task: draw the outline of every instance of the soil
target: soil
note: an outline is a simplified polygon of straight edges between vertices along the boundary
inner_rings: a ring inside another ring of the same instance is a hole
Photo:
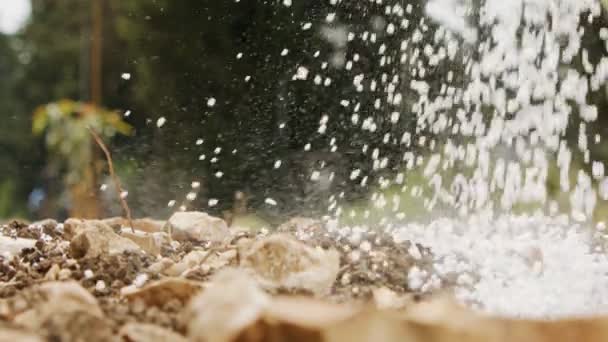
[[[225,238],[212,241],[169,238],[165,223],[151,220],[133,221],[138,231],[127,230],[123,219],[96,221],[67,221],[63,224],[51,220],[30,224],[14,221],[0,226],[0,341],[130,341],[209,341],[213,342],[312,341],[336,342],[405,341],[423,342],[480,341],[577,341],[602,342],[608,340],[608,317],[595,317],[552,321],[513,319],[486,316],[457,305],[449,296],[419,293],[408,287],[408,273],[414,266],[419,271],[431,271],[432,251],[419,245],[395,241],[389,233],[377,231],[337,230],[311,219],[296,218],[278,227],[276,231],[246,232],[219,224],[216,219],[194,213],[195,223],[170,229],[187,229],[193,237],[208,236]],[[206,220],[215,220],[216,225],[205,225]]]
[[[153,256],[141,251],[130,251],[115,255],[101,255],[95,258],[75,257],[70,251],[70,244],[62,225],[52,219],[33,224],[13,221],[2,226],[0,232],[3,236],[36,240],[34,247],[23,249],[19,255],[0,257],[0,324],[22,329],[1,311],[2,305],[9,308],[3,311],[21,312],[33,307],[41,300],[38,287],[46,282],[74,280],[95,297],[104,314],[112,331],[116,334],[126,323],[147,323],[184,335],[186,331],[180,316],[187,303],[177,297],[158,305],[150,305],[140,300],[128,300],[123,294],[124,288],[138,282],[138,278],[144,278],[147,284],[166,277],[161,274],[152,272],[148,269],[162,257],[177,263],[194,250],[211,251],[217,255],[226,251],[238,249],[242,241],[253,241],[267,237],[268,232],[253,233],[245,232],[235,233],[232,239],[222,244],[213,245],[204,241],[188,241],[162,245],[160,256]],[[408,288],[407,271],[415,263],[420,267],[430,266],[429,251],[419,246],[423,253],[423,260],[414,260],[408,252],[410,242],[396,243],[388,234],[373,231],[360,233],[357,239],[347,238],[336,232],[331,233],[319,221],[295,219],[277,228],[281,233],[289,235],[311,247],[338,251],[340,255],[340,269],[330,291],[319,299],[334,303],[362,303],[371,301],[375,290],[380,288],[392,290],[396,295],[408,295],[415,301],[422,297]],[[187,279],[204,285],[221,269],[227,267],[238,267],[238,257],[230,260],[221,267],[197,267],[183,276]],[[291,288],[266,289],[270,295],[293,295],[313,297],[313,293]],[[52,326],[42,326],[42,331],[35,332],[48,339],[58,334]],[[61,335],[63,340],[72,339],[73,335]],[[114,223],[113,228],[118,232],[121,226]]]

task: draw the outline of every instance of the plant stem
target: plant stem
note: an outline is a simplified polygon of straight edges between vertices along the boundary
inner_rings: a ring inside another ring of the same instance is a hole
[[[131,212],[126,200],[124,199],[122,195],[124,192],[119,178],[116,174],[114,169],[113,162],[110,152],[100,136],[90,127],[87,128],[99,147],[101,148],[105,155],[108,165],[109,171],[118,194],[119,200],[124,211],[126,215],[130,226],[133,233],[135,233],[134,227],[132,219]]]

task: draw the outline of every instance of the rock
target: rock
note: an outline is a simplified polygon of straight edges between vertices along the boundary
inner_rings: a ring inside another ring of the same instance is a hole
[[[13,238],[4,236],[0,236],[0,253],[8,253],[11,255],[18,255],[22,249],[29,248],[34,248],[37,240],[31,239],[17,238]]]
[[[59,265],[57,264],[53,264],[50,269],[46,272],[44,279],[47,281],[54,281],[58,280],[61,269]]]
[[[252,277],[242,270],[236,269],[224,269],[214,277],[210,286],[191,300],[183,314],[183,322],[187,332],[187,336],[190,340],[199,341],[217,342],[232,341],[246,329],[258,321],[266,308],[270,305],[271,299],[258,285]]]
[[[0,327],[0,342],[11,342],[15,341],[24,342],[41,342],[46,341],[42,337],[33,333],[21,330],[15,328],[5,327]]]
[[[42,219],[44,220],[36,221],[30,224],[30,226],[45,227],[55,228],[58,224],[58,222],[56,220],[52,219]]]
[[[111,325],[105,318],[102,310],[93,296],[76,282],[49,282],[41,285],[36,289],[39,293],[39,298],[31,309],[19,314],[14,318],[14,322],[33,331],[39,331],[44,328],[54,339],[74,341],[114,341]]]
[[[217,253],[213,253],[204,263],[204,265],[208,266],[211,271],[215,271],[225,267],[230,264],[238,258],[238,253],[236,249],[230,249],[225,251]]]
[[[323,332],[323,342],[339,342],[343,341],[356,342],[366,342],[377,341],[390,342],[415,341],[451,342],[455,341],[462,342],[490,342],[489,340],[481,339],[468,339],[467,335],[459,336],[455,336],[451,339],[444,340],[437,337],[435,331],[423,331],[427,334],[419,333],[416,328],[410,330],[406,322],[396,313],[388,311],[381,311],[371,308],[366,308],[356,313],[353,317],[330,325],[326,327]],[[509,338],[504,341],[511,341]]]
[[[58,272],[57,276],[57,280],[63,281],[64,280],[70,279],[72,274],[71,270],[67,269],[62,269]]]
[[[120,236],[114,232],[112,228],[100,221],[86,221],[76,224],[70,223],[70,234],[75,233],[74,237],[70,240],[70,249],[73,257],[80,258],[84,257],[88,258],[97,257],[101,255],[116,255],[128,251],[139,251],[140,247],[132,241]]]
[[[162,273],[167,269],[174,265],[175,263],[174,261],[169,258],[163,258],[149,266],[147,270],[150,273],[154,274],[158,274]]]
[[[76,282],[74,280],[69,282],[49,282],[41,284],[39,288],[40,293],[51,302],[57,302],[62,303],[66,306],[70,306],[68,304],[73,303],[74,307],[85,308],[89,312],[99,317],[103,317],[103,313],[99,307],[97,301],[94,296]]]
[[[99,229],[110,228],[112,227],[103,221],[97,220],[87,220],[71,218],[64,222],[63,228],[64,232],[64,237],[66,240],[70,240],[74,238],[78,234],[88,229],[93,228],[102,227]]]
[[[274,288],[300,289],[309,291],[317,295],[323,295],[329,292],[338,275],[340,264],[340,254],[333,250],[326,251],[319,248],[312,248],[287,235],[277,234],[255,242],[240,256],[241,266],[253,270],[258,281],[265,287]]]
[[[203,261],[199,266],[192,268],[182,273],[182,277],[189,277],[192,273],[196,276],[208,275],[214,273],[218,270],[231,265],[236,267],[236,260],[238,256],[236,249],[230,249],[223,252],[217,252],[212,251],[210,256]]]
[[[174,240],[182,241],[202,241],[223,242],[230,238],[230,231],[226,223],[223,219],[211,216],[205,213],[199,212],[178,212],[173,214],[167,223],[167,228]]]
[[[130,301],[142,300],[147,306],[161,306],[170,301],[175,299],[186,302],[199,292],[204,286],[200,283],[180,278],[167,278],[149,284],[140,289],[133,287],[127,287],[127,289],[122,292],[123,296]]]
[[[124,227],[123,221],[124,223],[125,219],[121,217],[112,217],[100,220],[103,223],[109,226],[115,230],[116,231],[120,231],[122,227]]]
[[[35,227],[39,229],[43,232],[49,235],[54,235],[58,233],[59,233],[57,229],[58,225],[58,221],[51,219],[44,219],[46,220],[37,221],[31,224],[30,223],[30,227]]]
[[[154,341],[163,342],[165,341],[170,342],[187,342],[186,338],[176,333],[152,324],[134,323],[128,323],[121,328],[119,332],[119,336],[123,341],[138,342],[156,342]]]
[[[402,309],[406,307],[410,304],[414,304],[415,302],[412,295],[400,295],[393,291],[385,287],[381,287],[376,289],[372,291],[373,299],[375,304],[378,309]]]
[[[162,231],[165,224],[165,221],[156,220],[148,218],[141,219],[136,219],[132,220],[133,229],[149,233],[163,232]],[[130,230],[131,228],[128,219],[121,217],[115,217],[102,220],[105,223],[117,230],[120,230],[126,228]]]
[[[305,297],[271,297],[264,292],[249,273],[241,269],[224,269],[216,275],[207,289],[192,299],[183,314],[188,339],[196,341],[224,342],[237,341],[322,341],[323,334],[330,327],[353,317],[359,310],[358,306],[332,304]]]
[[[162,272],[166,275],[176,277],[181,275],[188,270],[194,267],[199,266],[206,257],[209,252],[195,250],[185,255],[181,261],[169,267]]]
[[[325,333],[329,328],[348,320],[357,314],[361,310],[360,306],[343,304],[335,304],[306,297],[280,296],[273,299],[271,305],[267,307],[264,315],[264,319],[268,325],[272,327],[274,333],[282,334],[282,340],[309,341],[317,340],[322,342]]]
[[[166,222],[164,221],[151,219],[149,218],[142,218],[144,219],[139,219],[133,220],[134,229],[150,233],[162,232]]]
[[[170,243],[169,237],[167,233],[161,232],[150,233],[142,231],[136,230],[134,232],[129,228],[121,228],[121,236],[130,240],[137,244],[139,247],[147,253],[153,256],[160,255],[162,245]]]
[[[213,271],[226,266],[232,262],[237,256],[236,250],[228,250],[217,254],[215,251],[201,251],[197,250],[189,253],[179,262],[165,269],[163,273],[169,276],[182,276],[190,270],[199,268],[204,266],[208,272]],[[213,253],[212,254],[208,256],[209,253]]]

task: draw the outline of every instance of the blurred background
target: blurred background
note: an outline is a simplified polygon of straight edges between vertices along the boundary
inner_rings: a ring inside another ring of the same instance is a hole
[[[182,205],[226,216],[256,212],[262,222],[296,214],[316,215],[327,211],[328,199],[335,195],[364,209],[367,204],[360,199],[381,188],[372,180],[401,172],[403,159],[397,157],[382,171],[370,173],[374,165],[361,149],[382,144],[387,132],[416,132],[414,119],[391,123],[389,119],[394,108],[374,108],[374,102],[383,89],[359,95],[361,117],[374,116],[380,128],[375,133],[352,126],[352,110],[341,104],[339,99],[353,97],[353,75],[364,74],[371,78],[399,73],[392,64],[380,65],[380,57],[399,58],[401,38],[411,34],[415,24],[391,38],[383,37],[388,51],[381,56],[376,45],[353,42],[346,45],[346,32],[373,32],[381,39],[386,32],[385,5],[364,1],[345,2],[340,8],[341,21],[328,23],[328,14],[334,11],[330,1],[296,1],[288,7],[282,1],[154,0],[12,0],[0,2],[0,219],[21,218],[26,219],[111,216],[122,214],[103,154],[90,137],[88,126],[99,132],[108,145],[134,215],[165,218]],[[605,54],[605,45],[598,33],[605,21],[596,21],[584,37],[591,61],[595,63]],[[604,89],[589,96],[603,114],[607,106]],[[447,71],[442,65],[427,72],[426,81],[440,81]],[[424,1],[395,1],[413,6],[412,18],[422,18]],[[593,160],[605,160],[608,155],[600,143],[592,147]],[[356,50],[359,63],[344,73],[346,56]],[[422,209],[418,199],[401,201],[412,214]],[[403,155],[403,146],[384,143],[383,152]],[[319,122],[330,112],[332,123],[323,134],[318,134]],[[371,177],[368,183],[348,179],[353,169]],[[592,134],[605,134],[602,114]],[[420,45],[433,38],[434,28],[431,22]],[[410,170],[405,178],[422,183],[421,174]],[[306,82],[296,76],[305,64],[310,75]],[[573,124],[571,140],[577,140],[578,125]],[[318,85],[312,81],[314,74],[323,76]]]
[[[134,215],[164,217],[183,204],[217,213],[246,208],[266,208],[268,218],[287,215],[293,210],[310,213],[326,209],[326,200],[342,183],[337,174],[350,172],[342,156],[382,136],[344,130],[337,123],[324,135],[316,135],[321,117],[330,112],[350,118],[337,100],[353,81],[342,72],[342,55],[344,30],[337,27],[321,32],[331,4],[299,2],[287,7],[280,2],[251,1],[91,0],[10,0],[0,4],[0,118],[0,218],[63,218],[67,216],[100,217],[122,213],[101,152],[94,144],[86,127],[94,127],[109,145]],[[324,69],[324,88],[293,78],[301,64],[310,64],[311,71]],[[382,6],[366,6],[363,13],[357,4],[343,10],[362,14],[348,24],[368,29],[371,16],[384,10]],[[372,63],[373,52],[361,58],[361,72],[383,72]],[[311,171],[320,168],[332,170],[318,175],[320,185],[310,186]],[[329,153],[329,140],[344,147],[339,153]],[[321,180],[331,175],[335,187]],[[337,59],[327,69],[328,56]],[[194,181],[196,185],[194,201],[191,192]],[[352,167],[357,158],[347,158]]]

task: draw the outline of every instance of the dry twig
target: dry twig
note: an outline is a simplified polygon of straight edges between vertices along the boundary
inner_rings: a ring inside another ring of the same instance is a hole
[[[122,207],[127,217],[130,226],[133,233],[135,232],[130,209],[126,201],[123,197],[124,190],[121,185],[120,180],[116,174],[114,170],[113,161],[109,150],[99,135],[90,127],[88,127],[89,131],[99,147],[101,148],[105,155],[108,165],[109,171],[116,189]]]

